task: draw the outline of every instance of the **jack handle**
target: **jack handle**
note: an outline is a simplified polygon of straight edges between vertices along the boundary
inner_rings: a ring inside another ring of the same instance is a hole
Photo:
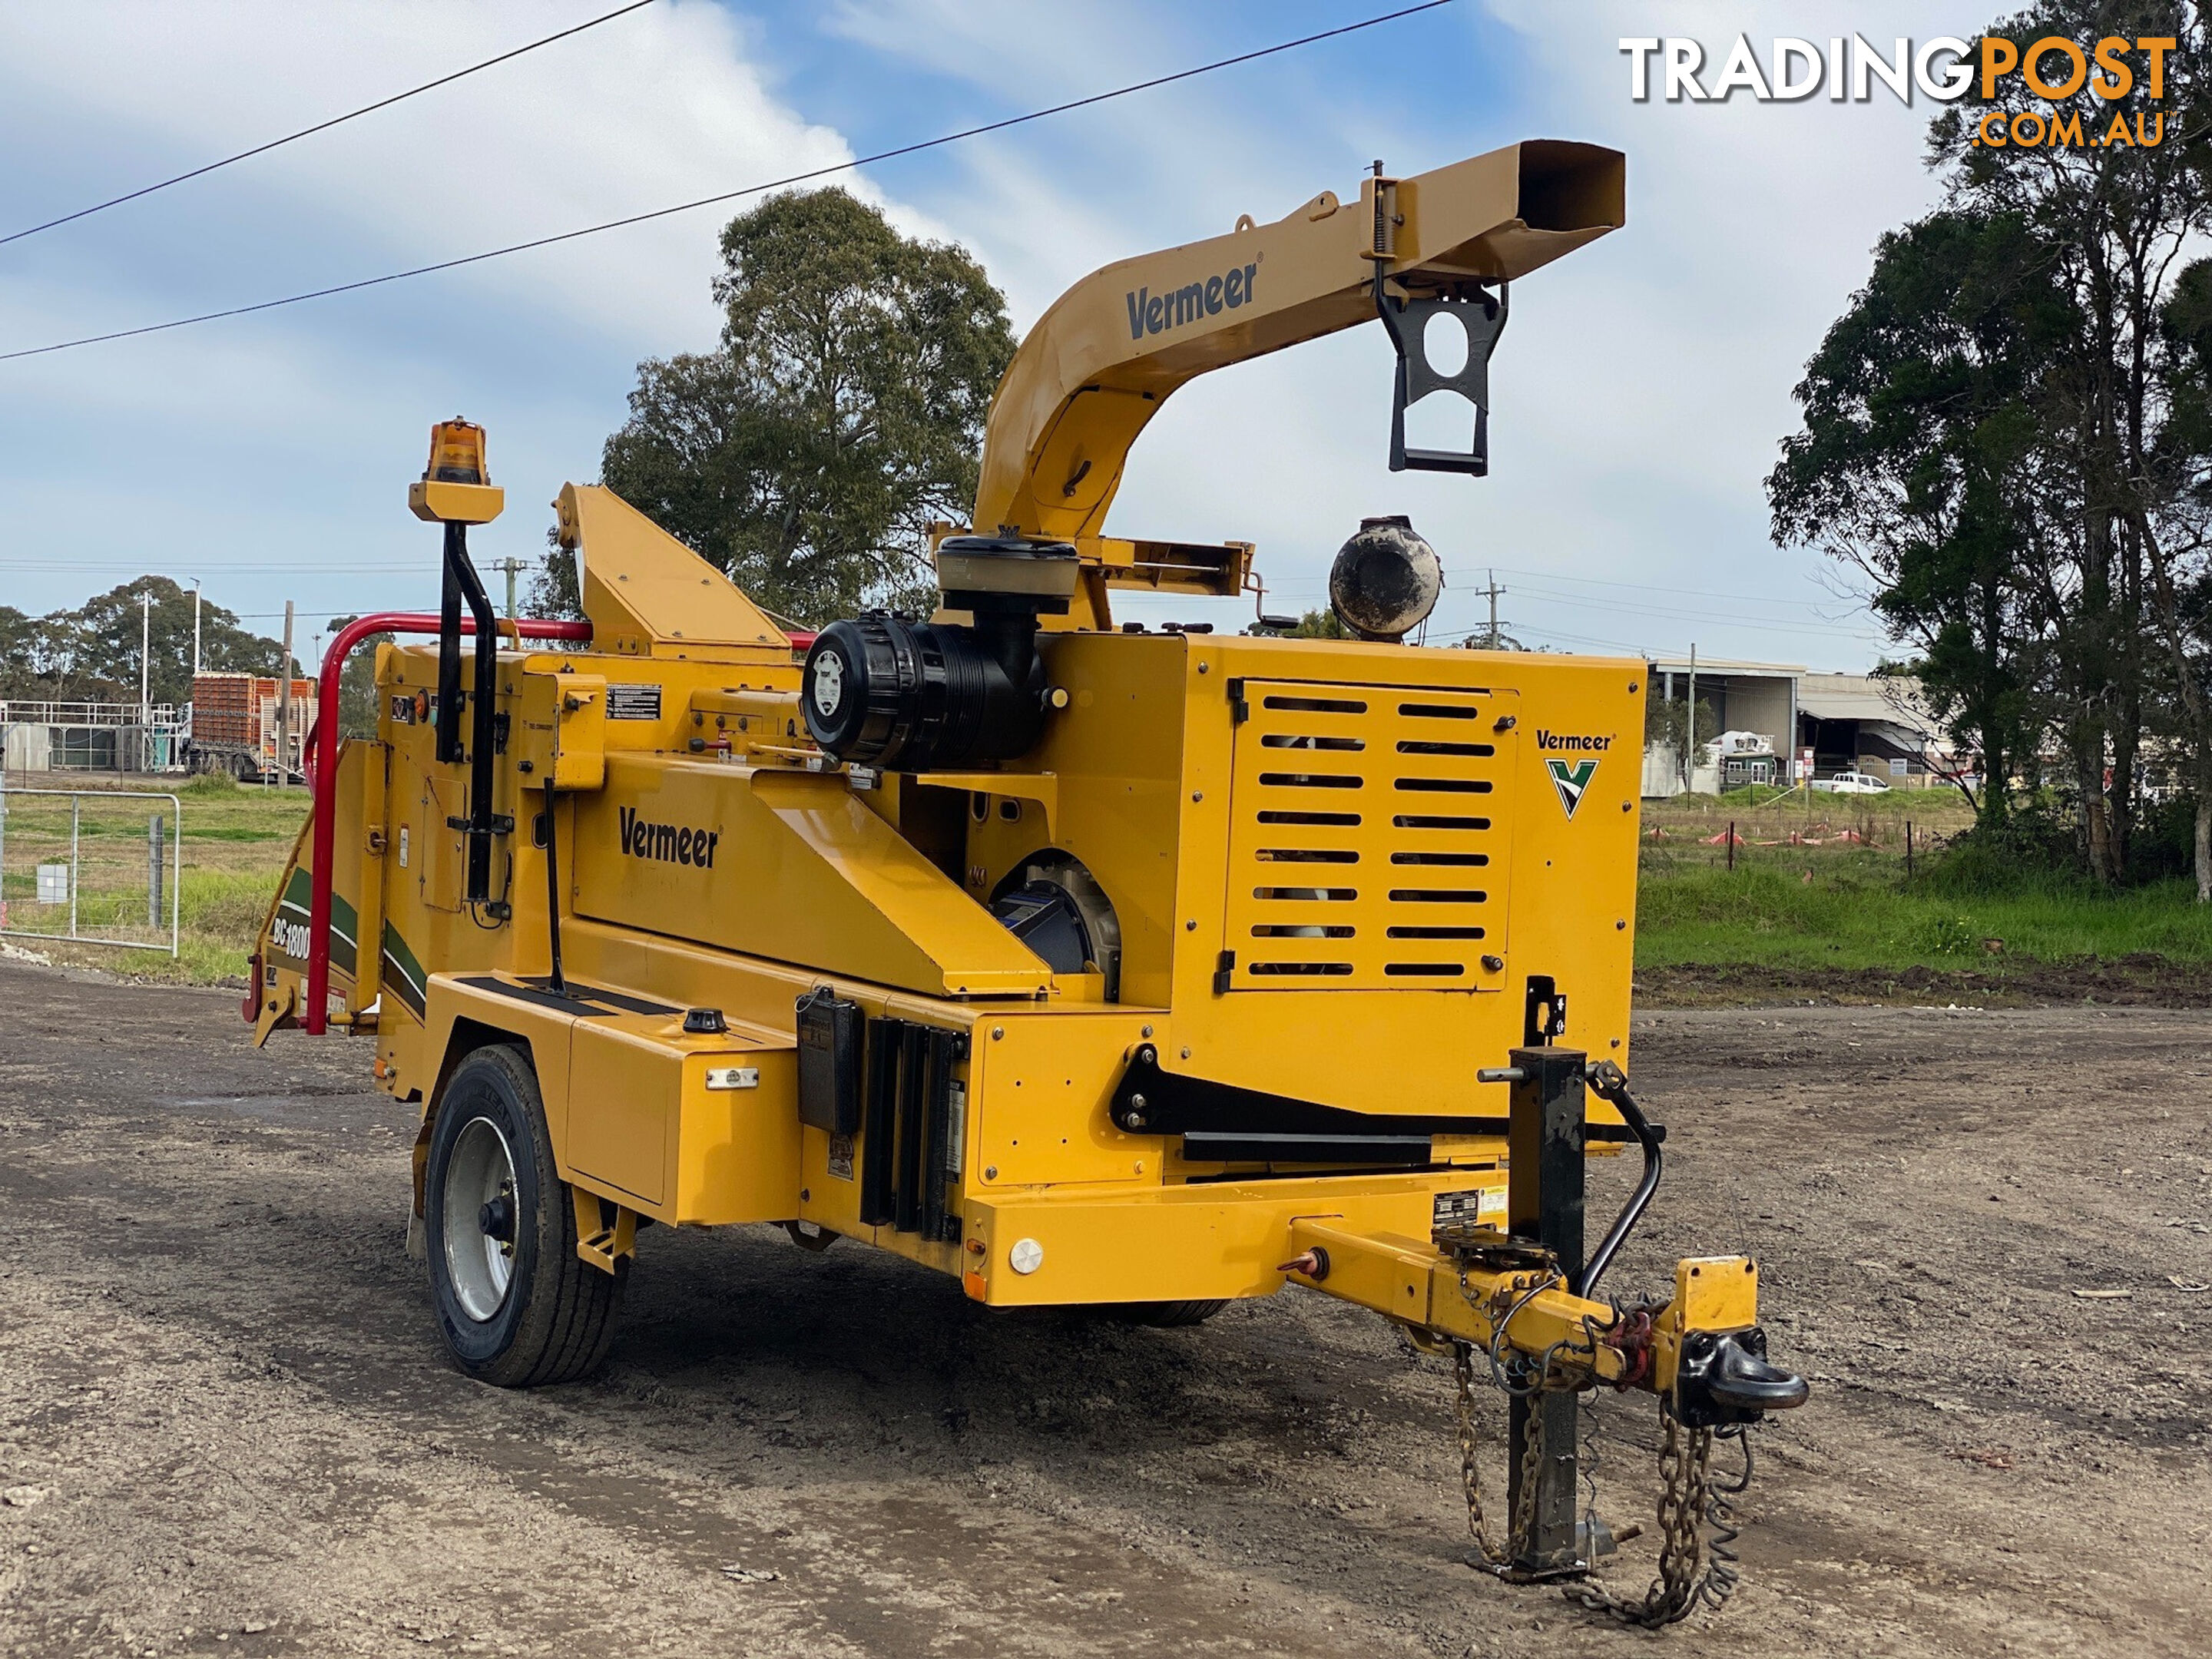
[[[1585,1078],[1590,1090],[1615,1108],[1644,1152],[1644,1166],[1641,1180],[1613,1224],[1589,1258],[1577,1292],[1585,1297],[1593,1297],[1599,1280],[1654,1197],[1662,1170],[1662,1143],[1665,1131],[1651,1125],[1630,1092],[1626,1076],[1613,1061],[1603,1059],[1589,1067]]]

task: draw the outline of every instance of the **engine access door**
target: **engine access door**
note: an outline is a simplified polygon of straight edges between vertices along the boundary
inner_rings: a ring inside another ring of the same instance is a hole
[[[1483,956],[1504,957],[1516,736],[1513,692],[1249,680],[1243,691],[1249,714],[1235,729],[1225,951],[1234,953],[1229,990],[1503,989],[1504,975],[1483,969]]]

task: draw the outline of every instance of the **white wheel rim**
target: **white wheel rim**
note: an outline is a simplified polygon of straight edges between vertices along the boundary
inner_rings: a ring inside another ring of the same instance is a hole
[[[512,1211],[516,1202],[514,1159],[502,1133],[492,1121],[478,1116],[462,1129],[448,1161],[443,1190],[443,1247],[448,1279],[465,1314],[479,1323],[495,1317],[506,1300],[513,1277],[514,1244],[493,1237],[483,1225],[483,1210],[502,1198]],[[518,1230],[522,1219],[517,1213],[509,1231]]]

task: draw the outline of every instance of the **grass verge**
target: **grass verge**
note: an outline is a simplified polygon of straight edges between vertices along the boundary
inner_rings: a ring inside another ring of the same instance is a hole
[[[1662,1003],[1774,999],[2157,1001],[2171,1006],[2212,1006],[2212,908],[2196,905],[2189,884],[2173,881],[2112,895],[2065,878],[2020,877],[2002,892],[1956,891],[1944,880],[1943,845],[1971,820],[1962,804],[1940,792],[1899,791],[1876,798],[1698,798],[1645,805],[1635,953],[1640,995]],[[14,940],[52,958],[147,981],[210,984],[238,980],[308,804],[304,790],[240,789],[227,778],[204,778],[179,788],[183,822],[180,955]],[[146,817],[166,804],[89,800],[78,816],[80,924],[145,939]],[[1,886],[14,926],[60,931],[64,915],[35,902],[35,865],[68,854],[69,802],[32,798],[10,810]],[[1916,854],[1910,869],[1905,854],[1908,823]]]
[[[182,860],[178,899],[179,954],[14,936],[7,943],[58,963],[96,968],[137,981],[206,984],[243,981],[246,962],[309,804],[306,790],[240,788],[228,776],[156,780],[55,775],[36,780],[38,787],[82,791],[74,830],[81,875],[76,905],[79,931],[146,943],[167,942],[167,868],[161,927],[148,927],[148,818],[159,813],[167,850]],[[24,796],[10,803],[0,884],[10,928],[40,933],[67,932],[66,907],[37,902],[37,866],[67,861],[71,841],[71,803],[65,798]],[[100,798],[125,788],[176,793],[180,805],[173,816],[166,802]]]

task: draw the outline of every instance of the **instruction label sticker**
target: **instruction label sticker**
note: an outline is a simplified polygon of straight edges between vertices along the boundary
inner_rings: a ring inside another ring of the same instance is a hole
[[[607,686],[607,719],[617,720],[659,720],[661,714],[661,686],[657,684],[618,684]]]
[[[854,1139],[852,1135],[834,1133],[830,1136],[826,1166],[828,1173],[833,1177],[849,1182],[854,1179]]]

